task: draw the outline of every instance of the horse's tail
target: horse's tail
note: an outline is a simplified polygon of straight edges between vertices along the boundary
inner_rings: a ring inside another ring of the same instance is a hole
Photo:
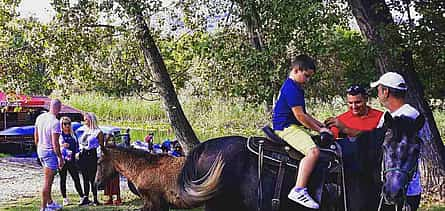
[[[192,207],[200,205],[209,199],[215,196],[222,187],[221,181],[221,177],[225,164],[223,159],[222,152],[218,153],[215,159],[212,163],[210,168],[205,172],[203,176],[199,177],[203,173],[200,174],[198,169],[200,169],[198,160],[201,155],[200,150],[193,150],[187,159],[187,160],[179,177],[179,190],[182,200],[187,204]]]

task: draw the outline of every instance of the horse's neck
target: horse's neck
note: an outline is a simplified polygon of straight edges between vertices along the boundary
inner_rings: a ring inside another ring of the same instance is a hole
[[[113,167],[121,174],[130,180],[137,178],[138,174],[138,168],[140,168],[138,165],[140,164],[142,159],[146,159],[141,157],[139,158],[127,152],[116,150],[110,150],[111,154],[110,157],[113,164]]]
[[[359,145],[359,163],[363,166],[366,171],[365,173],[368,175],[372,175],[376,180],[380,173],[381,169],[382,153],[381,145],[383,142],[383,137],[381,137],[381,132],[369,132],[360,137],[360,140],[357,140]]]

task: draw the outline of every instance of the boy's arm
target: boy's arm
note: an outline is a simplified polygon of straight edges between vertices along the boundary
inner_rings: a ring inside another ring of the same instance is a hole
[[[292,111],[297,120],[304,126],[311,129],[317,131],[318,133],[323,126],[323,124],[316,120],[311,116],[309,114],[305,113],[302,106],[294,106],[296,107],[292,107]]]

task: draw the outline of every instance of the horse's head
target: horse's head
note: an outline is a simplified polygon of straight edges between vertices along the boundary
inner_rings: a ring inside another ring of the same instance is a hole
[[[97,170],[95,179],[95,183],[98,187],[103,186],[112,178],[118,175],[118,173],[114,167],[112,162],[111,155],[108,148],[106,147],[101,146],[102,155],[101,156],[98,160],[97,166]]]
[[[388,113],[386,113],[384,127],[386,131],[382,147],[383,149],[383,167],[382,171],[383,175],[383,188],[382,193],[387,203],[392,204],[398,204],[402,203],[406,194],[407,187],[413,175],[417,170],[417,162],[420,150],[420,140],[417,136],[418,132],[424,125],[424,119],[421,115],[417,119],[413,119],[403,116],[394,118]]]

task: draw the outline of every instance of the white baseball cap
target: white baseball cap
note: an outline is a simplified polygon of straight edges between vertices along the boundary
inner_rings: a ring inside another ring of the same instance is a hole
[[[370,85],[373,89],[379,85],[384,85],[384,86],[400,90],[407,90],[407,87],[404,79],[400,74],[393,72],[387,72],[380,77],[378,81],[372,82],[371,81]]]

